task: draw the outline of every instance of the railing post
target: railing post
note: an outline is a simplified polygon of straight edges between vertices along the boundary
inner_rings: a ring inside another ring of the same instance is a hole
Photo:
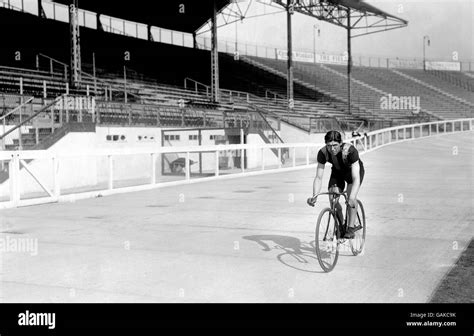
[[[216,150],[215,155],[215,175],[216,177],[219,176],[219,150]]]
[[[47,81],[43,80],[43,98],[47,98],[47,95],[46,82]]]
[[[262,148],[261,151],[261,155],[262,161],[261,168],[262,172],[265,168],[265,157],[264,155],[265,151],[264,153],[265,148]]]
[[[108,155],[108,165],[109,169],[108,184],[108,189],[111,190],[113,189],[113,159],[112,155]]]
[[[66,95],[69,95],[69,84],[67,81],[65,85],[66,90],[64,91],[66,91]]]
[[[281,168],[282,167],[281,152],[281,148],[278,148],[278,168]]]
[[[151,153],[151,184],[156,184],[156,155],[155,153]]]
[[[292,159],[293,163],[293,167],[296,167],[296,147],[293,147],[293,157]]]
[[[53,156],[52,160],[53,176],[53,192],[54,198],[57,200],[59,198],[60,194],[60,186],[58,173],[59,171],[59,161],[57,157]]]
[[[69,110],[66,97],[62,97],[61,99],[63,99],[63,108],[65,109],[66,115],[66,122],[68,123],[70,118],[69,117]]]
[[[405,126],[404,131],[404,139],[405,141],[407,137],[406,136],[406,132],[407,128]]]
[[[190,152],[186,152],[185,169],[185,176],[186,180],[190,180]]]
[[[17,205],[18,206],[20,200],[19,175],[20,168],[19,165],[19,154],[14,154],[13,153],[12,158],[9,162],[9,169],[10,189],[10,193],[11,197],[10,200],[16,208]]]
[[[244,166],[245,161],[244,157],[245,153],[244,154],[244,149],[241,149],[240,152],[241,156],[240,161],[242,173],[246,172],[245,171],[245,164]]]
[[[23,95],[23,77],[20,77],[20,95]]]

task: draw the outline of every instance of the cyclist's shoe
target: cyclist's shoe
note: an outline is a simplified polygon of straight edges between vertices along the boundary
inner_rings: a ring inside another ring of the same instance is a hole
[[[348,227],[344,235],[344,238],[349,239],[353,239],[355,235],[354,232],[358,230],[357,229],[353,227]]]

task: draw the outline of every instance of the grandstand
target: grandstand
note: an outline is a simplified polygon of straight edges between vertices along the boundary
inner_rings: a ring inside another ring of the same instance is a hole
[[[193,48],[158,42],[85,27],[81,27],[81,80],[73,85],[71,81],[70,50],[68,43],[57,43],[70,39],[70,24],[0,7],[0,21],[7,26],[14,27],[20,23],[28,28],[6,35],[0,61],[0,107],[4,129],[1,137],[4,149],[46,149],[72,130],[93,129],[90,124],[101,126],[178,127],[222,128],[234,133],[231,129],[244,128],[244,137],[251,133],[260,134],[264,143],[285,142],[285,136],[280,133],[280,125],[285,124],[306,135],[336,129],[346,132],[362,128],[366,131],[416,122],[473,117],[472,78],[468,73],[363,67],[352,67],[352,95],[349,108],[346,66],[316,63],[294,62],[294,101],[292,106],[288,105],[286,61],[273,58],[250,56],[235,57],[227,52],[218,52],[220,89],[218,101],[214,98],[212,76],[208,70],[212,58],[209,51],[195,43]],[[58,97],[65,96],[95,97],[94,110],[61,111],[55,108]],[[417,96],[420,100],[420,111],[384,108],[379,101],[387,95],[402,96]],[[194,29],[209,17],[207,12],[192,24]],[[169,19],[167,28],[178,28],[179,24]],[[86,124],[84,127],[70,126],[70,122]],[[223,8],[228,3],[220,2],[218,7]],[[22,57],[13,57],[18,51]]]

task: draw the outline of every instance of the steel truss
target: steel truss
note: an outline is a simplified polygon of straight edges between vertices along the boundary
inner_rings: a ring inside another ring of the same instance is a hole
[[[364,3],[359,4],[358,8],[351,7],[354,2],[346,0],[295,0],[293,5],[294,11],[311,16],[319,20],[325,21],[338,26],[348,29],[349,26],[351,30],[366,30],[366,32],[350,36],[353,38],[360,36],[401,28],[407,26],[408,21],[386,13]],[[285,1],[279,0],[270,0],[283,8],[287,8],[289,0]]]

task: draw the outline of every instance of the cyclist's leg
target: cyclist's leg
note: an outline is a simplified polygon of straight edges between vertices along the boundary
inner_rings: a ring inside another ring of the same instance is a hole
[[[350,227],[354,227],[354,224],[357,214],[358,203],[356,201],[355,205],[355,208],[353,208],[349,207],[348,216],[348,226]],[[348,184],[347,189],[347,195],[351,195],[350,194],[352,190],[352,184]],[[357,200],[357,194],[356,196],[356,200]]]
[[[344,178],[338,174],[333,170],[332,170],[328,185],[328,190],[329,192],[333,191],[341,193],[343,192],[345,185]],[[329,195],[329,200],[332,208],[334,202],[336,202],[335,206],[336,212],[336,213],[341,224],[344,222],[344,218],[342,210],[342,206],[340,205],[339,200],[340,197],[333,199],[333,195]]]
[[[350,208],[348,214],[349,212],[348,219],[348,226],[350,227],[354,227],[355,219],[356,221],[358,207],[358,203],[356,201],[355,206],[355,208]],[[365,170],[364,169],[363,164],[360,164],[360,186],[362,185],[363,179],[365,174]],[[348,196],[351,195],[352,189],[352,178],[349,176],[348,180],[347,193]],[[358,192],[355,196],[356,200]],[[360,187],[359,189],[358,191],[360,191]]]

